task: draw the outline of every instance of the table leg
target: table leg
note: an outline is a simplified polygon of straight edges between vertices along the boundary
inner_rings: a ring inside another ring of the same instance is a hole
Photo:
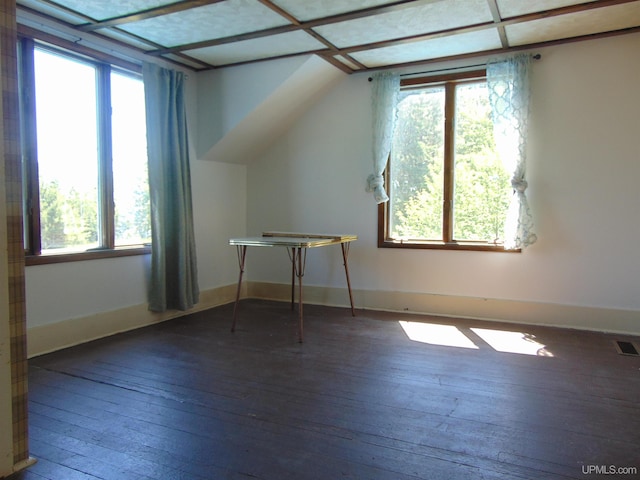
[[[346,242],[341,244],[344,265],[347,283],[350,302],[351,308],[352,316],[355,316],[355,312],[353,299],[350,281],[348,266],[348,257],[350,246],[350,242]]]
[[[233,321],[231,329],[231,332],[234,332],[236,324],[238,308],[240,297],[242,280],[244,271],[247,246],[243,246],[237,245],[237,251],[239,267],[239,276],[236,297],[234,308],[233,317]]]
[[[303,344],[303,283],[302,279],[304,275],[306,264],[306,255],[307,249],[302,247],[293,247],[291,250],[291,254],[294,272],[298,279],[298,293],[299,315],[299,327],[298,325],[299,342]]]
[[[293,253],[290,256],[292,263],[291,284],[291,309],[293,312],[295,301],[295,282],[296,274],[295,276],[296,268],[296,263],[295,256]],[[292,252],[293,252],[294,249],[292,247]]]

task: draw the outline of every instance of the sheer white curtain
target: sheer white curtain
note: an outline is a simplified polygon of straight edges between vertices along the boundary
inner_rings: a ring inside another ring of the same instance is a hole
[[[514,192],[508,211],[505,229],[504,249],[515,249],[524,248],[534,243],[538,239],[533,231],[534,225],[526,194],[527,185],[526,176],[526,156],[530,90],[529,79],[531,55],[518,55],[505,60],[489,62],[487,66],[487,81],[491,106],[495,140],[499,155],[511,176],[511,182]]]
[[[372,192],[376,203],[382,203],[389,200],[384,187],[384,173],[391,148],[396,120],[396,114],[400,85],[399,75],[392,73],[385,72],[374,75],[372,79],[373,151],[373,172],[367,179],[367,191]]]
[[[149,310],[162,312],[168,309],[186,310],[198,303],[199,293],[195,241],[193,224],[191,183],[188,146],[184,88],[185,75],[180,72],[165,69],[156,65],[145,63],[143,69],[145,92],[152,235],[151,279],[149,297]]]

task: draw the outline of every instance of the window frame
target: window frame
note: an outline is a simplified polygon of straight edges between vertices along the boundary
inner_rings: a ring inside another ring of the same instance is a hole
[[[479,69],[447,74],[406,78],[401,79],[400,86],[401,90],[407,90],[441,86],[445,89],[444,157],[443,161],[444,179],[442,240],[410,239],[392,239],[389,234],[389,205],[391,201],[380,203],[378,207],[378,248],[432,249],[443,250],[485,251],[496,252],[520,252],[520,249],[506,250],[502,244],[479,241],[453,240],[453,213],[455,156],[454,149],[455,123],[455,86],[484,80],[486,83],[486,69]],[[384,172],[386,192],[390,198],[389,184],[392,172],[390,158]]]
[[[80,46],[52,36],[29,29],[28,34],[19,34],[19,69],[22,85],[20,91],[21,139],[23,154],[23,196],[25,244],[25,262],[27,266],[118,257],[151,254],[151,244],[143,244],[120,246],[115,246],[115,220],[113,198],[113,175],[111,161],[111,140],[110,77],[112,71],[122,74],[141,78],[141,66]],[[89,64],[96,68],[98,89],[97,102],[98,108],[97,123],[99,139],[98,157],[99,183],[98,187],[99,195],[99,247],[83,251],[58,253],[42,253],[36,121],[34,55],[35,47]]]

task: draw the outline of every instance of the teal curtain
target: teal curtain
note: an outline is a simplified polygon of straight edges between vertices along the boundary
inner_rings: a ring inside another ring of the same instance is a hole
[[[161,312],[171,309],[186,310],[194,306],[199,300],[196,253],[193,223],[191,184],[184,87],[186,77],[183,73],[165,69],[153,64],[144,63],[143,68],[145,91],[152,239],[151,276],[149,298],[149,308],[153,311]]]

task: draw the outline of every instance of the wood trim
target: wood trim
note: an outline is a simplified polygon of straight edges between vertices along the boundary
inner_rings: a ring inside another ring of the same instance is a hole
[[[25,260],[26,266],[43,265],[47,264],[62,263],[77,261],[82,261],[131,256],[151,254],[151,246],[134,246],[132,247],[120,247],[112,249],[98,249],[91,251],[80,252],[74,253],[34,255],[26,255]]]
[[[419,87],[449,82],[458,82],[474,80],[483,80],[486,76],[486,68],[481,68],[472,70],[454,73],[431,75],[426,74],[418,77],[404,78],[401,79],[401,87]]]
[[[440,250],[463,251],[503,252],[504,253],[520,253],[521,249],[509,250],[505,250],[503,246],[479,242],[459,242],[455,241],[449,242],[441,242],[413,240],[401,241],[385,240],[378,243],[378,248],[393,248],[423,250]]]
[[[143,69],[140,64],[124,60],[119,57],[107,54],[85,46],[79,43],[69,41],[64,39],[32,28],[24,25],[18,25],[18,34],[22,37],[39,40],[75,53],[90,57],[94,60],[118,66],[125,69],[141,74]]]

